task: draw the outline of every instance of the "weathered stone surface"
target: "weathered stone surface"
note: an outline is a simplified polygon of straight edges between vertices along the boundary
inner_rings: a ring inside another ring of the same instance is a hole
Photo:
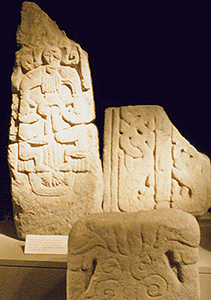
[[[170,300],[195,300],[199,299],[198,257],[199,233],[199,227],[197,222],[193,216],[182,211],[171,209],[157,209],[159,210],[144,211],[136,213],[119,213],[121,212],[95,214],[80,220],[72,227],[69,237],[69,244],[67,278],[67,299],[70,300],[103,300],[107,299],[118,300],[145,300],[149,299]]]
[[[24,238],[26,234],[68,234],[71,224],[80,217],[101,210],[103,184],[102,179],[102,171],[98,148],[98,134],[96,126],[92,122],[95,117],[95,112],[91,79],[87,53],[77,44],[66,37],[65,33],[59,30],[58,26],[35,4],[31,2],[24,2],[22,8],[22,17],[21,24],[17,32],[17,43],[21,48],[16,54],[16,60],[12,77],[12,111],[10,132],[9,155],[8,159],[11,172],[13,206],[16,226],[19,237]]]
[[[210,188],[210,159],[195,149],[178,131],[172,124],[164,111],[161,107],[153,105],[141,105],[139,106],[131,106],[116,108],[108,108],[105,113],[104,150],[103,166],[104,170],[104,211],[119,211],[132,212],[149,209],[166,207],[177,208],[196,215],[204,214],[211,205]]]

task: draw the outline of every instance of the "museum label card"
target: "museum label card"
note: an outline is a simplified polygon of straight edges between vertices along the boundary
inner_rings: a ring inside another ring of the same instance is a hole
[[[24,252],[26,254],[64,254],[66,255],[68,251],[68,236],[58,235],[26,235],[25,249]]]

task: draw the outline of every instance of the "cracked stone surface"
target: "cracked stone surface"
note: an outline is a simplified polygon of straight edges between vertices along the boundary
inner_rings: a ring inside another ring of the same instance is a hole
[[[57,25],[34,2],[24,2],[22,6],[21,23],[17,32],[17,44],[20,49],[16,53],[16,59],[12,76],[12,109],[8,151],[8,158],[11,174],[12,197],[14,212],[14,219],[19,237],[24,238],[26,234],[68,234],[71,224],[80,217],[101,210],[103,188],[102,171],[98,148],[98,134],[97,129],[93,122],[95,118],[95,112],[91,78],[87,53],[76,43],[68,38],[64,31],[60,31]]]
[[[67,300],[101,300],[105,299],[120,300],[150,300],[154,299],[165,300],[199,300],[198,250],[200,235],[198,223],[192,215],[179,210],[171,209],[159,209],[134,213],[109,212],[91,215],[76,222],[71,229],[69,237],[67,280]]]
[[[205,213],[211,207],[210,180],[210,161],[207,156],[197,151],[179,132],[171,122],[162,107],[154,105],[141,105],[137,106],[129,106],[112,108],[108,108],[105,112],[104,151],[103,163],[105,187],[104,196],[104,211],[115,211],[132,212],[157,208],[168,207],[181,209],[197,216]]]

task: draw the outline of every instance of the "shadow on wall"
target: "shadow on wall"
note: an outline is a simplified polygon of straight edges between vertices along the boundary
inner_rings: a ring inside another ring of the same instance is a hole
[[[204,249],[211,252],[211,226],[209,223],[209,227],[201,227],[201,239],[200,246]]]
[[[45,295],[39,300],[56,300],[60,299],[61,300],[66,299],[66,269],[64,272],[65,275],[52,290],[48,292],[49,293]]]
[[[8,217],[7,217],[3,219],[5,220],[3,221],[1,221],[0,224],[0,234],[7,236],[11,238],[18,239],[16,231],[14,222],[12,218]]]

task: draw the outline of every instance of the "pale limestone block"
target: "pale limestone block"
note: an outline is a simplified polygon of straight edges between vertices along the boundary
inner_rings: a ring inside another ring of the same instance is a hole
[[[104,209],[107,211],[134,211],[153,208],[155,204],[154,199],[154,158],[155,136],[154,132],[155,128],[155,119],[151,111],[151,107],[147,106],[143,107],[139,106],[134,107],[130,106],[129,107],[113,108],[108,108],[105,113],[104,144],[104,181],[105,185],[104,194]]]
[[[22,17],[20,26],[17,32],[17,43],[20,49],[16,54],[16,60],[12,76],[12,113],[11,118],[9,152],[8,159],[11,172],[12,196],[14,212],[14,218],[19,237],[24,238],[26,234],[68,234],[71,224],[80,217],[95,212],[102,211],[102,202],[103,184],[101,163],[98,148],[98,134],[96,126],[92,122],[95,117],[95,112],[91,79],[87,53],[77,44],[68,38],[48,16],[35,4],[31,2],[24,2],[22,8]]]
[[[155,200],[159,208],[162,201],[165,200],[169,201],[169,196],[171,192],[171,167],[172,163],[171,152],[171,134],[172,126],[170,121],[168,117],[162,108],[156,105],[153,109],[155,116],[156,121],[155,138],[155,150],[154,154],[155,160]],[[163,202],[166,203],[166,207],[169,207],[168,202]]]
[[[119,211],[132,212],[157,208],[174,207],[196,215],[201,215],[205,213],[211,205],[210,188],[210,159],[195,149],[178,131],[170,121],[163,108],[155,105],[141,105],[137,106],[128,106],[117,108],[109,108],[105,110],[104,149],[103,163],[104,173],[104,201],[103,206],[105,211]]]
[[[173,128],[172,141],[173,146],[172,149],[172,158],[173,162],[172,175],[172,207],[179,208],[184,210],[189,211],[196,215],[205,213],[207,209],[211,206],[210,201],[210,162],[209,158],[205,155],[199,152],[183,137],[180,134],[176,128],[172,127]],[[194,207],[192,206],[194,201]]]
[[[74,224],[70,232],[69,239],[67,267],[67,300],[101,300],[105,299],[120,300],[149,300],[153,299],[166,300],[199,300],[198,250],[200,235],[198,223],[192,215],[178,210],[170,209],[159,209],[134,213],[118,213],[120,212],[94,214],[80,220]]]

